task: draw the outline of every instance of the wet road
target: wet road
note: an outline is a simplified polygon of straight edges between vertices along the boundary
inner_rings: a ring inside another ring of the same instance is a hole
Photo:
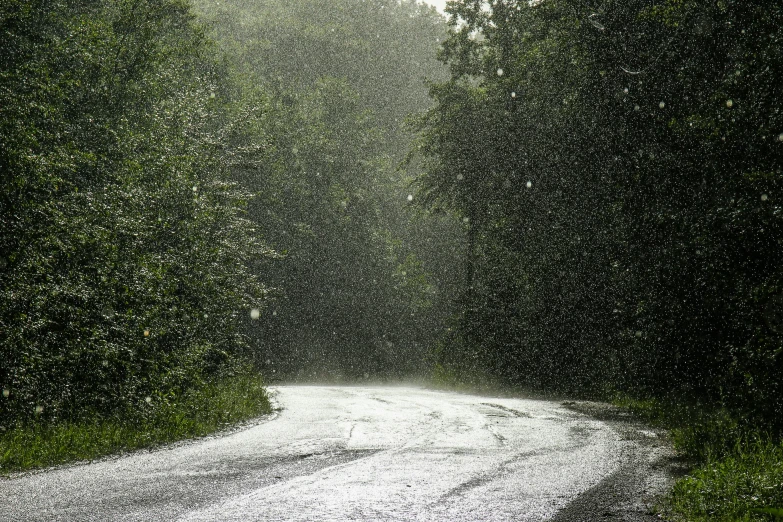
[[[403,387],[283,386],[271,389],[281,411],[252,427],[224,436],[87,464],[0,480],[0,520],[170,520],[193,521],[222,520],[424,520],[428,521],[511,520],[523,521],[556,520],[647,520],[642,499],[665,487],[665,479],[654,472],[666,449],[651,442],[655,434],[622,422],[597,419],[549,401],[468,395]]]

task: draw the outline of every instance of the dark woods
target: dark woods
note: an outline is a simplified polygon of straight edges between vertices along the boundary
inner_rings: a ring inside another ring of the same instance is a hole
[[[783,410],[783,331],[780,326],[783,285],[783,175],[782,51],[783,7],[764,2],[627,1],[596,4],[563,0],[536,2],[501,0],[482,10],[478,2],[455,2],[450,6],[454,31],[440,53],[453,72],[451,80],[431,87],[438,104],[420,121],[422,158],[427,172],[420,178],[421,192],[430,206],[447,208],[463,216],[469,227],[468,279],[460,328],[440,354],[441,363],[459,372],[487,371],[509,382],[568,393],[603,395],[613,391],[726,406],[749,420],[780,426]]]

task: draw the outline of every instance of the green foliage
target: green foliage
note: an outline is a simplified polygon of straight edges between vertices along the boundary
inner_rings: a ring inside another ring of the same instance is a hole
[[[424,202],[467,217],[468,267],[461,344],[477,357],[480,366],[514,384],[598,396],[612,388],[638,396],[704,403],[729,409],[731,418],[748,418],[748,423],[780,429],[783,338],[779,327],[783,225],[780,209],[783,118],[775,105],[783,92],[775,78],[783,69],[779,45],[783,9],[758,3],[632,0],[607,4],[600,11],[571,0],[532,2],[500,0],[488,3],[452,2],[453,27],[441,55],[451,68],[452,78],[431,88],[436,105],[419,123],[423,174],[418,180]]]
[[[703,521],[733,521],[770,520],[770,514],[778,519],[783,511],[775,506],[783,506],[783,445],[773,443],[767,440],[738,445],[727,457],[709,460],[687,477],[677,482],[669,500],[669,508],[674,520]]]
[[[241,89],[233,95],[246,106],[250,126],[239,126],[230,138],[233,149],[240,152],[263,142],[256,161],[237,161],[232,168],[232,177],[257,196],[249,205],[250,216],[271,246],[286,256],[256,264],[274,290],[268,313],[249,330],[259,366],[278,377],[320,378],[395,377],[426,372],[425,356],[453,307],[451,296],[461,273],[443,253],[459,245],[459,229],[451,219],[412,212],[409,184],[417,168],[396,169],[411,139],[402,124],[408,114],[429,106],[424,76],[443,77],[443,68],[434,58],[437,41],[445,35],[445,22],[433,11],[414,2],[297,0],[264,2],[196,3],[222,49],[231,54],[232,70]]]
[[[145,400],[128,416],[84,418],[78,421],[35,422],[0,431],[0,474],[51,466],[74,461],[94,459],[108,454],[139,449],[209,434],[233,424],[256,417],[271,410],[268,398],[260,377],[252,372],[246,371],[232,376],[225,376],[197,388],[192,388],[179,395],[153,396],[148,404]]]
[[[74,421],[136,409],[145,396],[180,394],[202,385],[231,360],[243,356],[247,345],[242,331],[249,308],[260,307],[265,288],[249,269],[250,261],[270,254],[244,215],[249,196],[231,182],[221,137],[224,108],[216,95],[222,89],[220,67],[206,56],[212,49],[185,2],[173,0],[95,1],[87,2],[5,2],[0,10],[0,28],[5,38],[0,53],[0,177],[0,389],[0,424],[8,429],[17,423]]]

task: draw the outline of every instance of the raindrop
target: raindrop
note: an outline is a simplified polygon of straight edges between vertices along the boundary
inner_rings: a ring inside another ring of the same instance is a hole
[[[783,142],[783,133],[782,133],[778,135],[778,141]]]
[[[462,181],[464,178],[463,174],[458,174],[456,177],[456,178],[458,181]],[[783,136],[782,134],[781,136]]]
[[[499,76],[503,76],[504,72],[502,68],[498,68],[497,71],[497,75]]]
[[[637,338],[641,338],[643,334],[642,331],[636,331],[635,335]]]
[[[208,314],[204,314],[203,317],[204,319],[208,319]]]
[[[468,223],[470,220],[470,218],[466,216],[466,217],[463,218],[463,221],[464,223]]]
[[[272,364],[271,363],[271,360],[269,359],[268,359],[264,362],[268,365]]]
[[[211,92],[209,96],[210,99],[214,99],[215,97],[215,93],[213,92]]]
[[[193,192],[197,192],[198,190],[198,186],[193,186],[192,189]]]
[[[151,332],[147,329],[144,330],[144,335],[145,337],[149,337],[150,333]]]
[[[152,400],[153,399],[149,396],[145,397],[145,402],[148,404],[150,404]]]
[[[511,94],[511,98],[516,98],[516,92],[513,92],[512,90]]]
[[[532,181],[527,181],[526,186],[526,188],[530,189],[531,187],[532,189]]]
[[[250,315],[251,319],[255,320],[259,318],[260,314],[260,313],[259,309],[255,308],[254,308],[250,311]]]
[[[277,311],[273,311],[272,314],[273,316],[277,316]]]
[[[733,106],[733,101],[730,99],[726,101],[726,105],[729,109],[730,108]]]
[[[627,88],[628,87],[624,88],[623,92],[625,93],[623,94],[627,94],[629,93],[629,89]]]
[[[666,108],[665,107],[665,102],[661,101],[659,104],[659,108],[662,109]]]
[[[600,31],[604,31],[606,27],[594,18],[597,16],[595,13],[589,16],[588,19],[593,26]]]
[[[42,413],[44,409],[43,406],[39,405],[38,404],[35,408],[35,413],[38,414]]]
[[[407,199],[409,202],[413,200],[413,195],[409,194],[407,197]]]
[[[368,373],[364,373],[364,378],[367,379],[369,378],[369,374]]]
[[[108,367],[109,366],[109,362],[107,360],[103,360],[102,362],[102,366],[104,367]]]
[[[761,197],[761,201],[765,202],[766,201],[768,200],[768,195],[766,194],[762,194]]]
[[[635,105],[634,108],[635,111],[639,111],[640,110],[640,106],[639,105]]]
[[[3,397],[7,398],[8,397],[10,396],[10,390],[8,389],[3,389],[2,393]]]

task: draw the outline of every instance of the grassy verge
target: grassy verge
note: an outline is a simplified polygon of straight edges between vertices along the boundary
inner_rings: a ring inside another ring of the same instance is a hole
[[[743,521],[761,521],[772,520],[776,513],[783,517],[783,445],[773,443],[768,440],[761,440],[750,443],[737,443],[737,447],[729,454],[721,458],[709,459],[687,476],[676,483],[671,494],[668,506],[674,520],[726,522]]]
[[[99,419],[77,422],[65,422],[54,424],[39,424],[16,427],[0,433],[0,473],[6,474],[76,461],[92,459],[110,454],[143,448],[209,434],[231,425],[271,411],[271,407],[260,377],[253,375],[241,375],[224,379],[183,395],[176,402],[150,401],[148,410],[128,418],[111,420]]]
[[[689,474],[676,482],[661,508],[667,519],[674,521],[700,522],[705,521],[722,522],[783,520],[783,441],[744,426],[725,412],[684,405],[664,404],[653,401],[639,401],[623,398],[614,402],[618,405],[627,408],[648,422],[669,429],[675,448],[681,456],[693,463],[693,469]]]

